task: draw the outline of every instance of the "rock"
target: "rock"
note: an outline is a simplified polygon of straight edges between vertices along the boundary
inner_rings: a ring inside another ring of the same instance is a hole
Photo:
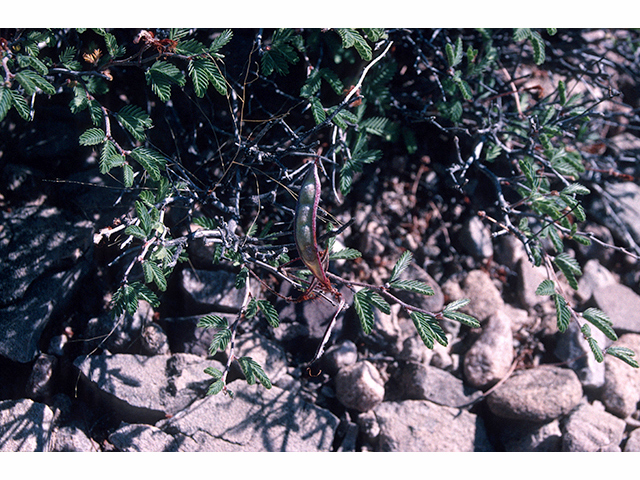
[[[640,316],[637,315],[640,310],[640,296],[627,286],[617,283],[613,283],[597,289],[593,293],[593,298],[597,307],[606,313],[613,323],[613,328],[620,331],[640,333]]]
[[[629,435],[625,444],[624,448],[624,452],[640,452],[640,428],[635,428]]]
[[[54,417],[54,413],[47,405],[27,399],[0,401],[0,452],[40,452],[47,451]]]
[[[635,243],[640,245],[640,222],[637,221],[640,216],[640,186],[632,182],[605,182],[603,188],[615,201],[616,212],[620,220],[625,223]],[[614,234],[620,230],[620,226],[614,222],[610,215],[604,215],[603,218],[605,224]]]
[[[371,410],[370,411],[364,412],[359,413],[356,418],[356,421],[359,428],[359,432],[361,436],[366,442],[371,443],[375,442],[380,433],[380,427],[377,420],[375,413]]]
[[[244,291],[235,287],[236,273],[222,269],[214,270],[196,270],[184,267],[181,271],[181,286],[183,291],[184,307],[188,314],[201,314],[221,310],[238,309],[242,303]]]
[[[231,382],[229,387],[235,394],[233,399],[229,395],[219,394],[198,400],[172,418],[159,422],[156,426],[176,439],[176,451],[231,452],[274,452],[279,451],[300,452],[331,451],[339,419],[328,411],[311,404],[302,399],[299,389],[281,389],[275,386],[268,390],[259,385],[250,386],[243,381]]]
[[[54,385],[54,373],[58,362],[57,358],[51,355],[44,354],[40,354],[34,363],[32,371],[27,383],[26,390],[26,396],[36,401],[44,401],[50,399],[53,393]]]
[[[358,426],[356,423],[343,419],[340,423],[336,431],[336,439],[340,442],[336,450],[338,452],[355,452],[356,448],[359,430]]]
[[[378,441],[377,450],[391,452],[456,452],[491,451],[492,449],[487,437],[483,421],[475,415],[463,410],[438,405],[425,400],[405,400],[398,402],[384,402],[376,407],[374,411],[380,430]]]
[[[296,354],[308,355],[303,361],[311,360],[312,354],[308,352],[314,352],[325,333],[327,327],[336,312],[336,306],[322,298],[318,298],[314,300],[296,303],[280,299],[273,305],[279,313],[280,323],[278,328],[272,330],[274,339],[282,344],[284,348]],[[332,339],[338,337],[343,334],[348,322],[344,319],[349,315],[341,313],[338,317],[333,329]],[[281,295],[297,297],[300,293],[294,290],[286,282],[281,290]],[[352,299],[352,293],[345,287],[340,290],[349,305]],[[328,347],[333,344],[330,340]]]
[[[461,309],[481,321],[492,315],[503,306],[504,302],[499,291],[491,279],[488,273],[482,270],[474,270],[469,272],[462,282],[462,288],[464,297],[469,299],[470,303]]]
[[[554,353],[559,359],[567,363],[570,368],[575,371],[584,387],[594,389],[603,387],[605,379],[605,368],[604,363],[597,362],[592,352],[579,327],[575,322],[571,322],[567,330],[559,336]],[[601,348],[606,348],[611,342],[601,331],[596,328],[591,328],[592,337],[596,340]]]
[[[609,355],[605,355],[605,381],[602,393],[602,401],[609,412],[622,418],[625,418],[633,413],[637,408],[637,404],[640,398],[640,370],[633,368],[625,363]],[[613,345],[626,347],[635,351],[636,355],[640,354],[640,335],[636,334],[624,334]]]
[[[412,263],[401,273],[399,278],[403,280],[417,280],[427,284],[434,290],[434,295],[429,296],[405,291],[396,290],[394,293],[397,297],[409,304],[432,312],[439,312],[444,306],[444,294],[438,283],[423,269]]]
[[[118,451],[127,452],[171,452],[178,451],[179,444],[174,436],[168,434],[155,426],[142,424],[132,424],[122,423],[120,427],[109,436],[108,440]],[[195,450],[198,446],[191,440],[191,449]],[[182,444],[189,439],[184,438]]]
[[[583,273],[578,282],[577,296],[584,302],[586,302],[590,300],[594,292],[606,286],[616,283],[616,279],[610,271],[604,267],[596,260],[592,259],[592,260],[587,261],[583,268]]]
[[[471,403],[483,394],[479,391],[465,386],[461,380],[450,373],[435,367],[416,363],[408,363],[401,368],[397,382],[401,397],[403,399],[428,400],[436,404],[453,407],[460,407]]]
[[[126,421],[133,423],[154,423],[168,415],[176,413],[204,395],[211,381],[211,377],[203,372],[209,366],[221,367],[219,363],[188,354],[175,354],[171,356],[159,356],[149,357],[141,355],[115,354],[106,352],[100,355],[78,358],[74,364],[81,371],[83,378],[91,384],[107,407],[114,410]]]
[[[561,451],[562,441],[562,433],[559,420],[555,419],[550,422],[542,424],[518,421],[511,421],[504,424],[500,430],[500,436],[506,452],[554,452]]]
[[[577,452],[619,451],[625,428],[625,421],[604,411],[602,406],[598,407],[584,402],[576,408],[565,420],[562,427],[563,433],[563,439],[562,443],[564,451]]]
[[[170,353],[167,336],[163,329],[157,324],[152,322],[148,324],[142,329],[141,338],[141,347],[144,354],[152,356],[155,355],[164,355]]]
[[[4,209],[0,213],[0,256],[3,260],[3,267],[0,271],[0,329],[3,333],[0,343],[0,354],[12,360],[25,363],[29,362],[37,356],[40,337],[50,319],[61,312],[71,299],[79,282],[89,270],[92,227],[90,223],[68,217],[56,208],[35,206],[28,206],[9,211]]]
[[[490,387],[496,383],[508,373],[514,358],[513,337],[510,319],[502,309],[490,315],[483,326],[481,335],[465,354],[463,365],[465,377],[472,386],[483,389]]]
[[[461,243],[463,249],[470,255],[479,260],[491,258],[494,252],[490,228],[477,216],[473,216],[464,221],[458,239]]]
[[[492,413],[499,417],[503,418],[535,422],[548,422],[570,412],[580,401],[582,397],[582,388],[578,377],[572,370],[551,366],[542,366],[533,369],[518,371],[501,385],[487,397],[487,404]]]
[[[215,329],[204,329],[196,326],[202,315],[196,316],[174,317],[169,317],[162,320],[161,324],[168,337],[170,351],[176,353],[190,353],[201,357],[205,357],[209,355],[209,347],[215,334]],[[237,316],[235,315],[216,313],[216,315],[227,319],[229,325],[231,325]]]
[[[342,368],[335,377],[336,393],[337,398],[345,407],[356,410],[360,412],[364,412],[372,409],[377,405],[382,402],[385,393],[384,382],[378,371],[373,364],[367,361],[360,361],[355,364]]]
[[[335,374],[342,368],[355,364],[358,359],[358,354],[356,345],[351,340],[345,340],[327,349],[322,359],[325,370],[331,375]]]
[[[595,261],[603,265],[609,265],[614,257],[614,250],[594,241],[593,240],[589,246],[580,244],[577,247],[583,258],[592,259],[589,261]],[[594,224],[587,224],[584,228],[584,232],[594,235],[596,238],[609,245],[614,245],[615,242],[610,230],[602,225]]]
[[[147,301],[140,300],[137,311],[132,315],[125,313],[122,318],[116,318],[108,312],[99,317],[90,319],[85,329],[81,334],[83,353],[90,354],[98,348],[108,350],[112,353],[140,353],[142,332],[145,325],[151,323],[154,313],[153,307]]]
[[[91,439],[80,429],[71,425],[69,426],[61,426],[54,429],[51,437],[49,450],[53,452],[92,452],[101,451],[98,443]]]
[[[519,261],[517,270],[518,276],[518,294],[523,307],[529,310],[533,309],[538,304],[548,301],[549,297],[539,296],[535,292],[540,283],[547,278],[546,270],[543,266],[537,267],[530,263],[526,257]]]
[[[287,370],[288,364],[285,351],[276,343],[268,340],[258,333],[254,332],[247,332],[240,336],[236,341],[236,353],[240,356],[248,356],[252,358],[261,365],[272,383],[277,384],[284,388],[290,380]]]

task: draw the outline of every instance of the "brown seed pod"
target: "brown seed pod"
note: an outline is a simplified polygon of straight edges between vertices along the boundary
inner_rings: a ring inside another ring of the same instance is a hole
[[[321,187],[317,165],[314,161],[303,180],[297,203],[295,218],[295,227],[294,232],[296,245],[301,259],[305,265],[312,273],[317,280],[324,286],[331,289],[330,284],[323,267],[316,239],[316,226],[317,212],[320,196]]]

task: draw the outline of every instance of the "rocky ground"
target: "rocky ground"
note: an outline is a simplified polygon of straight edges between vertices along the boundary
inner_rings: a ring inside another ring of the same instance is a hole
[[[475,221],[464,222],[458,231],[462,263],[471,266],[441,283],[432,277],[443,269],[414,266],[412,274],[431,283],[437,294],[426,299],[435,311],[447,301],[465,297],[472,299],[467,311],[483,321],[477,332],[445,323],[451,345],[430,350],[423,345],[410,322],[394,309],[390,315],[379,314],[373,334],[363,336],[352,311],[346,313],[317,372],[307,372],[300,366],[311,357],[332,310],[319,299],[302,304],[278,304],[282,325],[275,331],[259,323],[245,326],[236,348],[261,362],[274,385],[272,389],[247,385],[239,372],[232,372],[230,387],[236,396],[204,396],[211,379],[202,370],[225,359],[206,357],[211,337],[195,325],[202,312],[225,311],[242,301],[227,288],[235,277],[230,271],[187,267],[175,273],[168,310],[158,313],[146,305],[122,324],[114,324],[104,310],[108,281],[100,267],[100,252],[93,245],[94,224],[52,205],[48,194],[32,190],[22,205],[3,209],[3,294],[0,384],[0,445],[3,451],[450,451],[640,451],[639,411],[640,372],[611,357],[597,364],[577,329],[558,335],[552,304],[533,293],[543,274],[525,259],[520,246],[509,237],[491,238],[485,225]],[[637,285],[638,270],[636,262],[616,263],[610,249],[591,249],[575,300],[580,305],[594,305],[609,314],[620,336],[619,343],[640,352],[640,295],[630,286]],[[640,219],[640,188],[633,182],[610,187],[610,194],[620,196],[621,218]],[[365,216],[352,227],[381,233],[364,237],[375,245],[391,239],[389,225]],[[38,182],[38,173],[19,164],[5,167],[5,180],[24,187]],[[402,197],[392,195],[384,208],[396,208]],[[383,213],[383,202],[373,207]]]
[[[0,162],[0,332],[0,451],[640,451],[640,372],[610,356],[597,364],[577,327],[558,333],[553,302],[534,293],[545,274],[530,264],[520,243],[508,235],[492,236],[492,225],[475,214],[484,201],[480,188],[465,197],[451,195],[426,155],[419,168],[400,155],[384,156],[335,215],[342,221],[355,220],[338,240],[363,252],[362,260],[332,264],[331,269],[347,277],[376,282],[384,280],[403,249],[412,251],[416,260],[408,274],[431,285],[436,295],[424,298],[422,306],[436,312],[446,303],[463,297],[472,300],[465,311],[482,321],[481,330],[443,323],[450,345],[426,349],[409,318],[395,305],[389,315],[378,312],[373,332],[364,336],[352,308],[341,317],[323,359],[311,371],[306,368],[335,310],[321,299],[295,304],[274,300],[282,324],[274,330],[258,317],[241,325],[236,349],[260,362],[273,383],[272,389],[246,384],[239,369],[230,371],[229,387],[236,395],[205,396],[211,380],[204,368],[224,365],[225,355],[207,356],[212,333],[195,326],[206,312],[230,317],[241,304],[232,269],[211,266],[211,252],[205,244],[190,245],[190,262],[175,270],[159,310],[143,303],[137,313],[115,324],[106,310],[120,274],[112,247],[94,236],[129,208],[114,180],[98,173],[95,156],[76,144],[80,129],[65,105],[48,104],[19,136],[3,135]],[[568,300],[580,310],[594,305],[610,316],[621,344],[640,353],[640,261],[619,251],[595,244],[590,247],[572,246],[571,252],[584,266],[578,289]],[[638,181],[604,176],[598,186],[603,192],[587,202],[588,229],[607,244],[640,245],[640,188]],[[621,131],[607,141],[633,160],[640,148],[637,136]],[[600,346],[607,347],[609,340],[595,331]]]

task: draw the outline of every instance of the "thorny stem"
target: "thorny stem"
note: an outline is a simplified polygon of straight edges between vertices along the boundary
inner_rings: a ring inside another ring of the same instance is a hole
[[[245,312],[251,298],[249,279],[248,277],[245,286],[245,294],[241,308],[234,322],[230,327],[231,332],[231,336],[229,344],[229,354],[224,369],[220,378],[224,386],[223,391],[227,393],[226,379],[230,370],[231,365],[236,358],[234,354],[235,346],[235,341],[237,330],[241,320],[245,317]]]

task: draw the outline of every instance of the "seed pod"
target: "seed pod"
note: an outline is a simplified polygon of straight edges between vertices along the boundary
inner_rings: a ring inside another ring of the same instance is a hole
[[[294,234],[297,248],[300,256],[303,262],[321,284],[325,286],[331,285],[322,266],[320,255],[316,240],[316,220],[321,188],[317,165],[314,163],[309,169],[303,180],[296,209]]]

